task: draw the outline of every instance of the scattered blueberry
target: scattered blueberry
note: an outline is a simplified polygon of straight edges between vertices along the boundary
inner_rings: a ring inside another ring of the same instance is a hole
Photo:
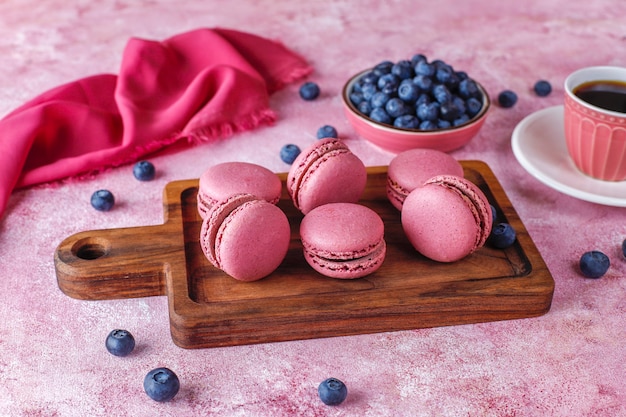
[[[316,135],[318,139],[329,138],[338,138],[338,133],[337,131],[333,126],[329,125],[324,125],[317,130],[317,134]]]
[[[498,102],[502,108],[508,108],[513,107],[516,103],[518,98],[516,93],[510,90],[505,90],[501,92],[500,92],[498,96]]]
[[[622,243],[621,247],[622,249],[622,253],[625,258],[626,256],[626,238]]]
[[[510,224],[506,223],[498,223],[493,226],[489,239],[491,245],[499,249],[503,249],[509,247],[513,244],[516,239],[516,232]]]
[[[141,181],[149,181],[155,179],[155,167],[151,162],[147,161],[139,161],[134,165],[133,170],[133,174],[135,178]]]
[[[162,402],[171,400],[178,392],[180,388],[180,381],[176,374],[168,368],[161,367],[151,370],[144,379],[143,385],[146,393],[150,398],[156,401]]]
[[[592,278],[599,278],[605,274],[608,270],[610,265],[610,261],[607,255],[602,252],[598,251],[588,251],[583,254],[580,259],[579,263],[581,271],[585,277]]]
[[[551,85],[548,81],[544,80],[540,80],[535,83],[534,88],[535,93],[540,97],[544,97],[550,94],[552,90],[552,86]]]
[[[339,405],[346,399],[347,395],[347,388],[344,383],[340,380],[335,378],[328,378],[321,383],[318,387],[318,393],[321,400],[324,404],[329,405]]]
[[[495,224],[495,220],[497,219],[497,211],[495,207],[491,203],[490,205],[492,216],[492,220]]]
[[[281,148],[280,152],[280,156],[283,162],[288,164],[292,164],[298,155],[300,154],[301,150],[297,145],[293,144],[286,144]]]
[[[110,332],[106,339],[105,344],[107,350],[113,355],[117,356],[122,357],[126,356],[132,352],[135,346],[135,340],[132,334],[125,330],[119,329],[115,329]]]
[[[316,99],[320,93],[320,88],[316,83],[312,82],[306,82],[300,87],[299,92],[301,98],[308,101]]]
[[[115,201],[113,194],[109,190],[104,189],[96,191],[92,194],[91,199],[91,204],[96,210],[101,211],[108,211],[112,209],[114,205]]]

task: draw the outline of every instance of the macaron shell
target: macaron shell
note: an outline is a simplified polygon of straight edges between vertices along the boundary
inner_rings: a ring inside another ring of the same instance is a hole
[[[198,201],[198,210],[203,219],[210,208],[215,202],[224,200],[235,194],[246,193],[254,195],[273,204],[278,203],[282,189],[281,179],[274,173],[265,167],[255,164],[246,162],[225,162],[209,168],[202,174],[199,180]]]
[[[245,202],[253,201],[257,199],[255,196],[248,194],[236,194],[211,206],[206,215],[201,226],[200,239],[201,248],[207,259],[217,268],[221,268],[216,256],[215,247],[216,237],[221,226],[230,213]]]
[[[254,281],[268,276],[278,268],[286,256],[291,238],[290,226],[286,215],[280,208],[264,200],[246,201],[231,212],[220,226],[215,239],[215,251],[217,263],[224,272],[236,279],[243,281]]]
[[[440,175],[450,175],[462,177],[463,173],[462,165],[452,156],[444,152],[432,149],[413,149],[401,153],[392,159],[388,167],[387,182],[387,195],[389,200],[398,210],[402,210],[402,205],[408,194],[416,188],[423,185],[426,181],[435,176]]]
[[[386,245],[384,241],[384,223],[378,214],[369,208],[362,205],[350,203],[332,203],[317,207],[304,216],[300,225],[300,234],[306,261],[317,271],[329,277],[347,279],[362,277],[375,271],[382,265],[386,252]]]
[[[417,251],[428,258],[442,262],[452,262],[462,259],[484,245],[491,229],[492,218],[488,202],[482,191],[471,182],[459,177],[449,176],[439,176],[431,179],[423,186],[416,189],[409,194],[404,203],[401,216],[402,225],[407,237]]]
[[[328,203],[343,202],[356,203],[362,195],[366,185],[367,177],[367,171],[362,161],[350,151],[348,147],[337,139],[329,138],[320,141],[300,154],[294,163],[288,175],[287,182],[288,191],[294,204],[302,213],[306,214],[314,208]]]

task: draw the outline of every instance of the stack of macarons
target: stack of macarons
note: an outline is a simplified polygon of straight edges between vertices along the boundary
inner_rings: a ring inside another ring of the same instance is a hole
[[[388,169],[387,195],[391,203],[401,211],[401,221],[404,232],[415,249],[423,255],[433,260],[441,262],[453,262],[461,259],[472,253],[484,245],[490,233],[493,221],[491,207],[486,196],[475,184],[464,178],[462,166],[451,156],[440,151],[427,149],[414,149],[398,154],[391,162]]]
[[[280,264],[286,256],[291,236],[290,227],[286,214],[276,205],[280,199],[282,188],[282,182],[278,176],[266,168],[255,164],[243,162],[227,162],[210,167],[200,177],[197,198],[199,215],[203,219],[200,235],[200,245],[207,259],[216,267],[238,280],[245,281],[252,281],[260,279],[272,273]]]

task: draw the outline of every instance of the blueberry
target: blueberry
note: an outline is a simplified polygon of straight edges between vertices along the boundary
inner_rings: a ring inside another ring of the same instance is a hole
[[[461,97],[454,95],[452,101],[458,110],[460,115],[466,114],[467,110],[465,100],[464,101]]]
[[[467,99],[472,98],[478,98],[480,95],[480,91],[475,81],[469,78],[461,80],[458,87],[458,94],[462,97]]]
[[[449,128],[453,125],[448,120],[438,119],[437,122],[437,128],[440,129],[444,129]]]
[[[466,114],[462,114],[452,122],[453,126],[459,126],[466,123],[470,120],[468,115]]]
[[[361,84],[361,85],[366,84],[376,84],[378,80],[379,77],[380,76],[373,71],[370,71],[362,76],[359,80]]]
[[[432,102],[427,104],[422,104],[417,107],[416,114],[418,118],[422,121],[435,121],[439,118],[439,114],[440,104],[436,102]]]
[[[438,82],[442,84],[446,84],[450,82],[454,74],[451,68],[446,66],[441,66],[436,70],[435,77]]]
[[[392,120],[388,113],[386,112],[384,108],[375,108],[370,112],[369,116],[371,119],[379,123],[386,124],[391,124]]]
[[[517,101],[518,98],[516,93],[510,90],[505,90],[501,92],[500,92],[498,96],[498,102],[502,108],[509,108],[515,105]]]
[[[396,118],[392,124],[396,127],[408,129],[417,129],[420,123],[419,119],[413,115],[408,114]]]
[[[416,75],[423,75],[429,77],[430,77],[434,76],[436,69],[434,65],[429,63],[425,61],[420,61],[415,65],[414,70]]]
[[[114,205],[115,201],[113,194],[109,190],[104,189],[96,191],[92,194],[91,199],[91,204],[96,210],[101,211],[108,211],[112,209]]]
[[[599,278],[605,274],[608,270],[610,265],[610,261],[607,255],[602,252],[598,251],[588,251],[583,254],[580,259],[579,263],[581,271],[585,277],[592,278]]]
[[[393,62],[386,60],[385,60],[376,65],[373,70],[374,74],[378,75],[379,76],[390,73],[394,64]]]
[[[315,99],[319,96],[320,92],[320,88],[316,83],[312,82],[306,82],[302,84],[299,90],[300,97],[305,100],[310,101]]]
[[[132,352],[135,346],[135,340],[132,334],[125,330],[119,329],[115,329],[110,332],[106,339],[105,344],[107,350],[113,355],[117,356],[122,357],[126,356]]]
[[[396,63],[392,66],[391,73],[397,76],[400,80],[412,78],[414,76],[414,72],[413,67],[410,61],[406,60],[401,60]]]
[[[369,83],[362,85],[361,90],[362,95],[365,101],[366,100],[370,100],[373,95],[378,91],[376,85]]]
[[[135,178],[141,181],[149,181],[155,179],[155,167],[151,162],[147,161],[139,161],[134,165],[133,170],[133,174]]]
[[[552,90],[552,86],[551,85],[548,81],[544,80],[540,80],[535,83],[534,88],[535,93],[539,96],[542,97],[546,96],[550,94]]]
[[[317,130],[317,137],[318,139],[329,138],[338,138],[338,134],[336,129],[333,126],[329,125],[324,125]]]
[[[423,75],[416,75],[413,79],[413,83],[417,85],[420,89],[420,90],[424,92],[430,92],[433,86],[433,82],[431,78],[427,76]]]
[[[491,204],[490,203],[490,207],[492,214],[492,220],[495,224],[495,220],[497,219],[497,211],[495,207]]]
[[[385,109],[389,116],[393,118],[399,117],[409,113],[410,109],[400,98],[395,97],[388,100],[385,106]]]
[[[362,101],[363,103],[364,99],[362,92],[358,91],[360,92],[353,91],[349,96],[350,101],[353,105],[358,106]]]
[[[425,120],[420,123],[419,129],[422,130],[436,130],[437,128],[437,123],[429,120]]]
[[[373,108],[380,107],[384,107],[389,100],[390,99],[390,95],[381,91],[379,91],[372,95],[372,96],[370,100],[370,103]]]
[[[433,86],[432,91],[433,96],[435,100],[442,104],[449,102],[452,100],[452,95],[448,88],[444,85],[442,84],[438,84]]]
[[[422,93],[424,94],[420,94],[420,95],[415,102],[414,105],[416,108],[420,106],[418,105],[424,104],[428,104],[432,101],[429,95],[430,94]]]
[[[178,377],[174,372],[167,368],[162,367],[151,370],[144,378],[143,386],[146,393],[150,398],[156,401],[162,402],[171,400],[178,392],[180,388],[180,382]]]
[[[385,74],[380,77],[377,84],[379,90],[385,93],[389,94],[396,93],[400,80],[396,75],[389,73],[391,74]]]
[[[418,99],[419,95],[419,87],[412,82],[404,82],[399,85],[397,93],[399,98],[406,102],[414,102]]]
[[[363,114],[369,115],[372,111],[374,109],[370,102],[371,101],[362,101],[358,106],[358,110]]]
[[[321,400],[324,404],[329,405],[338,405],[342,403],[346,398],[348,393],[346,385],[340,380],[336,378],[328,378],[321,383],[318,387],[318,393]]]
[[[301,151],[297,145],[293,144],[286,144],[281,148],[280,153],[280,157],[282,161],[288,164],[292,164]]]
[[[413,65],[413,66],[417,65],[417,63],[421,61],[425,61],[426,63],[427,59],[426,56],[423,54],[418,54],[420,53],[413,55],[412,59],[411,57],[411,62]]]
[[[459,110],[456,105],[452,102],[446,102],[441,104],[439,111],[440,117],[445,120],[447,120],[451,122],[458,118],[461,114]]]
[[[477,99],[472,97],[467,100],[465,104],[467,113],[468,113],[468,116],[473,117],[479,113],[482,108],[482,102]]]
[[[621,247],[622,249],[622,253],[625,258],[626,256],[626,238],[622,243]]]
[[[516,238],[516,232],[510,224],[506,223],[498,223],[493,226],[491,232],[489,239],[490,244],[494,247],[499,249],[503,249],[511,246],[515,242]]]

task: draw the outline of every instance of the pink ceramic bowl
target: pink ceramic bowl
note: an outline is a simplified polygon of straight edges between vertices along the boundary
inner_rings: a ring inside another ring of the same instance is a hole
[[[483,99],[483,105],[480,112],[466,123],[456,127],[427,131],[412,129],[404,129],[378,123],[359,112],[349,99],[354,83],[365,73],[372,70],[368,69],[353,76],[344,86],[342,93],[342,98],[345,114],[357,133],[363,138],[384,149],[397,153],[416,148],[428,148],[448,152],[464,146],[476,135],[484,123],[490,106],[490,102],[487,92],[481,85],[477,83],[482,93]]]

